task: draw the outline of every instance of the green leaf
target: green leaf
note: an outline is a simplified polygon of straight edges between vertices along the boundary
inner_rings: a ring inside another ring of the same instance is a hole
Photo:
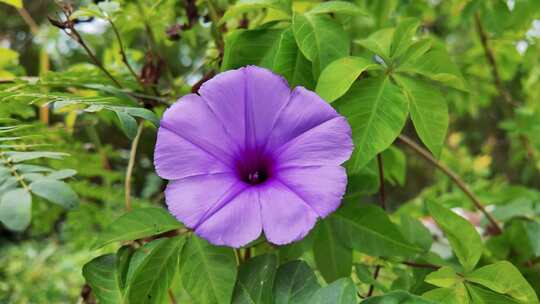
[[[100,303],[105,304],[113,304],[122,303],[122,297],[116,273],[116,266],[117,260],[115,254],[107,254],[95,258],[83,266],[82,273],[86,281],[91,287],[93,293]]]
[[[394,28],[388,28],[377,31],[373,33],[367,38],[355,41],[355,43],[360,45],[368,50],[381,57],[388,66],[392,62],[390,58],[390,48],[394,34]]]
[[[76,207],[79,203],[79,199],[77,195],[66,183],[56,180],[43,179],[31,183],[29,187],[32,193],[51,202],[59,205],[63,207],[68,209]]]
[[[356,57],[348,56],[336,60],[329,64],[322,72],[317,83],[316,92],[323,99],[330,103],[337,99],[347,92],[356,79],[359,77],[362,72],[379,67],[379,66],[370,60],[365,59],[361,57]]]
[[[312,9],[307,12],[310,14],[320,14],[331,13],[348,15],[355,16],[363,15],[365,16],[369,15],[369,13],[355,4],[350,2],[342,1],[328,1],[326,2],[322,2],[315,5]]]
[[[448,108],[446,101],[440,92],[438,88],[421,80],[407,77],[402,77],[395,75],[394,77],[405,93],[409,102],[409,106],[412,122],[421,140],[430,150],[436,157],[440,156],[441,151],[447,131],[449,122]]]
[[[218,24],[222,24],[228,20],[235,17],[252,11],[267,8],[276,9],[284,12],[289,15],[291,9],[289,1],[277,0],[240,0],[234,5],[228,8]]]
[[[398,58],[399,64],[402,64],[410,61],[414,61],[418,59],[418,58],[426,53],[432,46],[432,40],[428,38],[426,38],[415,42],[407,49],[403,55]]]
[[[135,250],[131,245],[127,245],[119,248],[116,254],[116,274],[119,288],[123,293],[127,286],[127,277],[129,270],[131,259],[134,256]]]
[[[250,259],[239,266],[238,276],[232,299],[232,303],[246,303],[269,304],[274,304],[272,289],[274,284],[274,279],[276,272],[278,263],[276,255],[271,254],[264,254]]]
[[[281,265],[278,270],[275,281],[274,290],[275,304],[311,304],[311,299],[320,287],[316,277],[312,269],[303,261],[297,260]]]
[[[437,288],[426,292],[421,296],[430,300],[435,301],[435,303],[454,304],[469,304],[469,300],[467,292],[463,283],[459,283],[451,288]]]
[[[355,285],[350,278],[342,278],[318,290],[314,295],[310,303],[315,304],[326,304],[330,303],[335,304],[357,304],[357,290]]]
[[[384,173],[385,180],[389,181],[393,185],[397,184],[401,186],[405,185],[406,171],[406,158],[404,153],[400,150],[394,146],[390,146],[390,147],[382,152],[382,156]]]
[[[236,278],[236,260],[233,250],[229,248],[212,246],[208,242],[193,235],[188,241],[182,253],[180,269],[180,278],[185,289],[192,298],[194,303],[202,304],[219,303],[230,303]]]
[[[367,267],[366,265],[360,264],[355,264],[355,271],[358,278],[361,282],[370,285],[372,285],[378,289],[379,289],[385,293],[389,292],[387,288],[377,280],[375,279],[374,279],[373,275]]]
[[[373,158],[379,153],[388,148],[401,132],[406,120],[408,110],[406,98],[397,87],[386,77],[364,79],[353,85],[347,94],[341,98],[337,104],[338,111],[348,119],[352,129],[353,141],[355,145],[355,152],[349,162],[350,168],[354,173],[363,167]]]
[[[438,287],[449,288],[457,284],[462,282],[462,280],[452,268],[447,266],[445,266],[433,272],[426,276],[425,281],[429,283]]]
[[[138,126],[135,118],[123,111],[119,110],[115,110],[114,112],[115,112],[119,120],[120,126],[125,135],[130,139],[133,139],[136,135]]]
[[[429,230],[417,219],[410,216],[406,214],[401,214],[400,221],[399,230],[408,242],[417,246],[423,249],[423,251],[428,252],[431,247],[433,239],[431,234]]]
[[[413,39],[414,35],[420,24],[419,20],[412,18],[406,18],[399,23],[395,30],[393,35],[389,54],[391,58],[395,58],[401,56],[413,43]]]
[[[505,295],[495,293],[491,291],[475,285],[471,284],[466,284],[466,287],[469,293],[471,299],[471,303],[478,304],[523,304],[523,302],[515,300]]]
[[[159,119],[155,114],[155,113],[150,110],[144,108],[132,107],[121,107],[123,108],[114,107],[115,109],[119,109],[124,112],[131,116],[136,117],[137,117],[150,121],[155,127],[159,126]]]
[[[47,178],[60,180],[69,178],[77,174],[77,171],[72,169],[63,169],[61,170],[55,171],[46,176],[48,177]]]
[[[434,202],[428,202],[427,206],[430,213],[439,226],[445,234],[453,250],[461,264],[464,268],[466,272],[473,270],[482,254],[483,246],[480,236],[471,223],[443,206]]]
[[[182,227],[181,223],[180,223],[163,208],[151,207],[147,208],[142,208],[131,211],[121,216],[114,221],[100,234],[98,239],[93,247],[95,249],[102,247],[113,242],[127,241],[139,239],[159,234]]]
[[[317,268],[321,273],[326,282],[332,282],[343,277],[349,277],[351,273],[352,263],[352,250],[343,245],[337,236],[339,232],[336,228],[335,218],[330,217],[320,222],[317,228],[316,235],[313,247],[313,252]]]
[[[26,190],[21,188],[10,190],[2,193],[0,197],[0,220],[9,230],[18,231],[23,231],[29,226],[31,219],[31,206],[32,202],[30,193]]]
[[[539,300],[533,289],[515,266],[509,262],[505,261],[500,261],[493,264],[482,267],[465,276],[467,280],[484,286],[498,293],[505,294],[525,303],[535,303]]]
[[[312,71],[311,64],[298,48],[291,28],[289,28],[283,32],[279,40],[273,62],[272,70],[277,73],[285,77],[288,81],[291,87],[299,86],[303,86],[309,89],[313,89],[315,85],[315,82]]]
[[[22,8],[23,6],[23,1],[21,0],[0,0],[1,3],[4,3],[11,6],[18,8]]]
[[[299,48],[307,59],[313,62],[314,75],[317,75],[329,64],[335,60],[349,55],[350,51],[349,39],[348,35],[344,30],[341,25],[328,16],[307,14],[295,14],[293,18],[293,24],[292,26],[295,38]]]
[[[379,207],[369,204],[349,204],[341,207],[334,215],[345,225],[349,226],[351,231],[348,237],[352,248],[364,253],[375,256],[412,256],[423,251],[421,249],[407,242],[394,224],[389,219],[386,213]]]
[[[8,48],[0,47],[0,68],[7,66],[19,64],[18,63],[19,54],[15,51]]]
[[[139,265],[128,283],[128,288],[126,292],[126,298],[129,303],[162,303],[164,299],[167,295],[167,291],[178,269],[179,254],[181,249],[185,242],[185,237],[174,237],[155,240],[154,242],[158,243]]]
[[[527,234],[532,251],[535,256],[540,256],[540,223],[535,221],[525,222],[525,230]]]
[[[60,159],[64,157],[64,156],[68,156],[69,154],[58,152],[41,151],[27,152],[15,152],[12,151],[8,152],[4,152],[5,155],[7,155],[9,160],[16,163],[26,161],[42,158],[56,159]]]
[[[381,296],[371,297],[361,302],[363,304],[436,304],[436,303],[404,291],[394,291]],[[446,302],[443,303],[447,304]]]
[[[248,65],[255,65],[268,68],[272,68],[275,53],[282,34],[284,30],[278,29],[258,29],[254,30],[237,30],[226,36],[225,41],[225,48],[222,66],[222,70],[234,69]]]

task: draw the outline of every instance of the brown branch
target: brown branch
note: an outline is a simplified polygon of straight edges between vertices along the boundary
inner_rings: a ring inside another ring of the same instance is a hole
[[[480,39],[484,52],[487,61],[490,67],[492,76],[496,87],[499,93],[508,104],[515,106],[519,105],[512,97],[511,95],[505,87],[502,82],[498,68],[493,50],[490,47],[488,43],[488,35],[481,21],[480,15],[477,11],[474,16],[475,20],[476,29]]]
[[[493,216],[486,210],[481,202],[477,196],[471,191],[467,185],[459,176],[446,166],[438,161],[426,150],[420,146],[407,136],[403,135],[399,135],[398,139],[417,153],[423,158],[440,170],[450,178],[464,193],[472,202],[478,210],[479,210],[483,213],[490,223],[492,227],[495,234],[499,234],[503,232],[501,228]]]
[[[377,265],[374,272],[373,277],[374,280],[377,280],[381,267],[380,265]],[[367,294],[366,297],[371,297],[374,291],[374,286],[372,283],[370,286]]]
[[[137,149],[138,145],[143,129],[144,124],[142,120],[139,124],[136,135],[132,142],[130,153],[130,157],[128,162],[128,166],[126,171],[125,182],[124,189],[125,187],[125,207],[127,211],[131,211],[131,186],[132,172],[134,167]]]

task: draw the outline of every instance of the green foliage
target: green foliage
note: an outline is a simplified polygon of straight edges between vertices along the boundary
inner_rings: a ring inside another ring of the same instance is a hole
[[[218,1],[79,1],[63,7],[46,1],[0,0],[0,145],[0,303],[253,303],[257,304],[448,303],[539,303],[540,281],[540,182],[539,31],[540,6],[536,0],[504,1],[399,1],[395,0],[321,1],[258,0]],[[215,73],[256,64],[284,77],[291,87],[303,86],[317,93],[350,122],[355,149],[346,165],[348,185],[341,207],[318,223],[305,239],[283,246],[270,245],[263,236],[241,249],[215,246],[202,239],[167,212],[163,196],[165,183],[154,173],[153,158],[158,122],[165,109]],[[471,196],[493,215],[501,229],[500,235],[471,201]],[[404,141],[404,135],[419,143],[419,148]]]

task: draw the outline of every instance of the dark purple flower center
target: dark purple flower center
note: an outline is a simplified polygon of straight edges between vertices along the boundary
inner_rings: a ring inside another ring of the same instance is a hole
[[[263,155],[257,155],[257,153],[244,153],[243,159],[238,161],[236,167],[237,173],[240,179],[244,182],[251,185],[256,185],[261,184],[268,180],[271,177],[273,169],[273,162],[271,158],[267,156]]]

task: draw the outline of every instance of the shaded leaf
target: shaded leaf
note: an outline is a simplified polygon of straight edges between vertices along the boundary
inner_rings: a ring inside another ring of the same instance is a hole
[[[78,205],[79,199],[76,193],[65,183],[57,180],[42,179],[31,183],[29,187],[32,193],[51,202],[59,205],[63,207],[68,209],[73,208]]]
[[[85,264],[82,270],[82,273],[86,281],[91,287],[93,293],[100,303],[107,304],[113,304],[122,303],[122,297],[119,286],[116,273],[116,254],[107,254],[98,257]]]
[[[312,269],[303,261],[297,260],[281,265],[278,270],[275,281],[274,290],[275,304],[312,304],[310,300],[320,287],[316,277]]]
[[[238,276],[232,299],[232,303],[251,303],[270,304],[274,303],[272,290],[278,263],[276,255],[271,254],[264,254],[250,259],[239,266]]]
[[[317,304],[326,304],[330,303],[335,304],[357,304],[357,290],[355,285],[350,278],[342,278],[318,290],[314,295],[310,303]]]
[[[237,30],[228,35],[225,39],[225,47],[222,66],[222,70],[235,69],[247,65],[255,65],[267,68],[272,68],[275,53],[282,34],[283,30],[279,29],[258,29],[254,30]]]
[[[332,282],[342,277],[349,277],[351,273],[352,263],[352,249],[345,246],[338,238],[339,231],[336,228],[335,218],[329,217],[319,223],[313,247],[313,252],[317,268],[321,273],[326,282]]]
[[[278,43],[273,62],[272,70],[277,73],[285,77],[288,81],[290,86],[293,87],[300,85],[312,90],[315,86],[315,82],[312,71],[311,64],[298,48],[291,28],[289,28],[282,33]]]
[[[32,199],[30,194],[26,189],[19,188],[0,193],[0,220],[9,230],[18,231],[23,231],[30,225],[31,217],[31,211]]]

